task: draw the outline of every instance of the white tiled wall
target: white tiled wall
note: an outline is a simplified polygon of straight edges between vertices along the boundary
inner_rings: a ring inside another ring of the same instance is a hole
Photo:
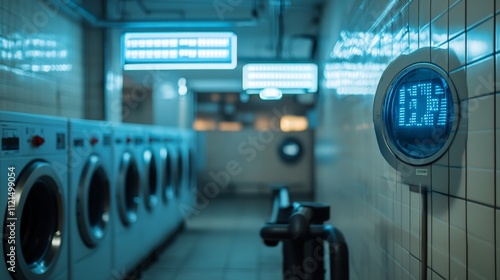
[[[386,17],[373,13],[373,6],[390,5],[393,1],[368,0],[365,4],[364,18],[353,19],[349,13],[335,14],[335,3],[340,1],[333,0],[325,13],[342,17],[341,31],[369,32],[373,35],[392,34],[388,40],[390,56],[381,58],[370,55],[356,56],[353,60],[361,63],[388,62],[400,55],[428,45],[448,49],[458,57],[458,61],[450,60],[448,67],[452,75],[457,75],[457,69],[466,71],[467,90],[462,95],[460,129],[448,153],[432,166],[432,182],[428,196],[427,239],[427,279],[500,279],[500,185],[498,165],[500,161],[500,100],[497,96],[500,80],[500,12],[500,0],[402,0],[389,9]],[[337,154],[328,161],[317,161],[316,172],[317,199],[330,204],[332,208],[332,223],[345,234],[349,247],[351,279],[419,279],[421,271],[419,267],[422,259],[421,244],[421,195],[410,192],[408,186],[401,182],[399,173],[389,166],[379,152],[372,121],[373,94],[344,96],[337,95],[335,90],[322,87],[320,95],[321,119],[316,138],[318,142],[329,143]],[[329,59],[326,52],[319,55],[327,58],[321,63],[339,62],[334,53]],[[324,24],[322,34],[335,31],[335,27]],[[334,46],[322,44],[319,49],[331,51]],[[384,51],[383,43],[377,43],[378,53]],[[360,5],[354,5],[350,12],[356,12]],[[332,39],[323,41],[331,45]]]
[[[84,83],[82,48],[83,34],[80,23],[63,15],[58,6],[51,1],[13,0],[2,0],[0,4],[0,110],[34,113],[72,117],[83,117]]]

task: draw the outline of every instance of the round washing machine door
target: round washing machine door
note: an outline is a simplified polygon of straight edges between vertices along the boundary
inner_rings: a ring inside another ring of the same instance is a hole
[[[64,220],[65,214],[62,185],[56,172],[46,161],[34,161],[24,168],[19,175],[15,183],[15,197],[10,197],[4,219],[4,232],[14,237],[15,243],[5,235],[3,242],[4,252],[9,253],[15,248],[16,271],[13,276],[17,279],[35,279],[44,278],[51,273],[59,257],[65,258],[67,256],[60,256],[61,249],[64,231]]]
[[[183,176],[184,174],[184,160],[182,150],[182,148],[178,148],[177,155],[176,178],[175,193],[176,197],[179,197],[181,192],[182,187],[184,180]]]
[[[167,204],[171,198],[173,194],[173,173],[172,169],[171,154],[168,148],[162,148],[160,151],[160,156],[162,164],[163,169],[162,176],[162,191],[161,189],[163,204]]]
[[[194,177],[194,173],[193,175],[194,169],[194,159],[193,152],[191,148],[189,148],[188,151],[188,158],[187,156],[188,164],[188,168],[187,173],[188,175],[187,179],[187,183],[189,187],[194,187],[193,181]]]
[[[110,212],[110,186],[109,177],[99,156],[95,155],[91,155],[88,159],[82,172],[78,188],[77,207],[77,217],[79,232],[85,244],[90,247],[95,247],[104,236],[109,227],[108,227]]]
[[[121,221],[126,227],[137,221],[137,214],[139,205],[140,185],[140,178],[137,161],[134,158],[130,152],[124,152],[121,158],[119,167],[117,192],[118,200],[117,206]]]
[[[143,152],[144,174],[144,178],[145,182],[144,187],[144,196],[146,208],[150,211],[158,204],[158,198],[157,194],[158,188],[158,171],[157,166],[156,159],[152,151],[148,149]]]
[[[282,141],[278,148],[278,152],[280,159],[284,162],[288,164],[293,164],[297,162],[301,159],[303,152],[303,148],[301,142],[296,138],[292,137],[288,137]]]

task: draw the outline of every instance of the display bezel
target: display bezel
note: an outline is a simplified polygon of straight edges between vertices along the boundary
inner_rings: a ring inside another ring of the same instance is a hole
[[[448,149],[456,134],[459,118],[459,110],[457,93],[453,84],[447,73],[441,68],[436,65],[429,63],[416,63],[405,68],[396,75],[389,84],[384,97],[382,115],[383,130],[385,142],[390,150],[399,160],[412,165],[424,165],[433,162],[442,156]],[[418,69],[428,69],[434,72],[447,85],[451,99],[451,104],[453,107],[452,117],[448,116],[447,122],[450,123],[450,131],[446,133],[444,143],[439,143],[440,147],[435,151],[430,154],[425,150],[426,145],[430,145],[434,144],[430,138],[423,142],[421,151],[416,150],[416,155],[419,152],[424,155],[420,156],[413,155],[403,149],[392,136],[393,132],[389,130],[393,127],[387,124],[392,121],[386,118],[392,114],[387,113],[394,109],[389,106],[395,105],[394,100],[397,94],[397,88],[401,81]]]

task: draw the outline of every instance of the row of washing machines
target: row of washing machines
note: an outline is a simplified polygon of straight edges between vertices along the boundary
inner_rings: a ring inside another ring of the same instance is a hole
[[[0,273],[0,279],[122,279],[153,252],[183,224],[185,211],[193,202],[195,183],[193,171],[194,135],[191,131],[151,126],[80,120],[16,113],[0,112],[1,151],[0,156],[0,216],[3,220]]]

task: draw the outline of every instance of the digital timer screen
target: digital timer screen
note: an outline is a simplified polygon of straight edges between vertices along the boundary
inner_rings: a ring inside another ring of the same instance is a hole
[[[419,159],[428,157],[439,151],[444,145],[450,135],[454,117],[454,111],[453,98],[447,82],[442,76],[432,69],[426,68],[418,68],[398,76],[388,94],[385,105],[384,118],[386,125],[389,138],[396,148],[406,156]]]

